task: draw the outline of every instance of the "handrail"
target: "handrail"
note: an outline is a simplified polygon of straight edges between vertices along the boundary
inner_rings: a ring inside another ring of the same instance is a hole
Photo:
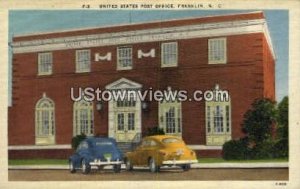
[[[141,140],[141,133],[136,133],[131,142],[131,150],[133,150],[137,147]]]
[[[131,142],[132,143],[139,143],[141,140],[141,133],[136,133]]]

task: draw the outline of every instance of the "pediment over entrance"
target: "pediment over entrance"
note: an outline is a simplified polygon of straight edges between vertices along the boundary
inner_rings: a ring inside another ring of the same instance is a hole
[[[142,85],[138,83],[125,78],[122,78],[114,82],[107,85],[106,86],[105,88],[109,90],[113,90],[126,89],[141,89],[142,87]]]

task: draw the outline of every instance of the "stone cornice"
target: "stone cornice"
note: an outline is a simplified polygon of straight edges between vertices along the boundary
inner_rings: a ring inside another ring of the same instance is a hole
[[[137,30],[124,32],[107,33],[101,34],[86,35],[46,39],[14,42],[11,45],[15,54],[20,53],[38,52],[49,51],[71,49],[88,48],[100,46],[120,45],[141,43],[144,42],[165,41],[172,40],[189,39],[193,38],[210,37],[225,36],[245,34],[256,33],[264,33],[274,58],[275,58],[273,47],[265,19],[258,19],[254,20],[247,20],[237,21],[221,22],[175,27],[158,28],[154,29]]]

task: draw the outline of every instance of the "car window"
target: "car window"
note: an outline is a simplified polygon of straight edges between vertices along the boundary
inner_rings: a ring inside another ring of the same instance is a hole
[[[153,147],[157,146],[157,142],[153,140],[150,141],[150,146]]]
[[[145,140],[143,141],[142,142],[141,147],[149,147],[150,145],[150,141],[149,140]]]
[[[178,143],[182,143],[182,140],[175,138],[166,138],[161,141],[165,144]]]
[[[113,145],[112,142],[108,141],[104,141],[102,142],[96,142],[96,146],[102,147],[105,146],[112,146]]]
[[[88,149],[88,143],[84,141],[85,142],[81,142],[77,149],[77,151],[80,150],[84,149]]]
[[[152,147],[157,146],[157,142],[153,140],[147,139],[149,140],[146,140],[142,141],[142,142],[140,146],[143,147]]]

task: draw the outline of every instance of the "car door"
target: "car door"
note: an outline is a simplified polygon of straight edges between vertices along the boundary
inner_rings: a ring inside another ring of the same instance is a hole
[[[147,150],[148,144],[149,146],[149,142],[146,138],[146,140],[143,140],[140,146],[137,147],[135,153],[135,161],[137,164],[138,165],[145,165],[145,160],[146,162],[145,156],[146,154],[145,153]]]
[[[147,150],[147,153],[148,157],[152,157],[153,158],[157,161],[157,158],[159,154],[158,155],[158,150],[159,146],[157,142],[156,141],[152,139],[152,140],[149,141],[149,146]]]
[[[143,150],[141,154],[141,165],[147,165],[150,163],[148,162],[150,157],[154,157],[155,155],[156,148],[156,144],[154,140],[152,139],[147,139],[145,142],[145,144],[143,148]]]

